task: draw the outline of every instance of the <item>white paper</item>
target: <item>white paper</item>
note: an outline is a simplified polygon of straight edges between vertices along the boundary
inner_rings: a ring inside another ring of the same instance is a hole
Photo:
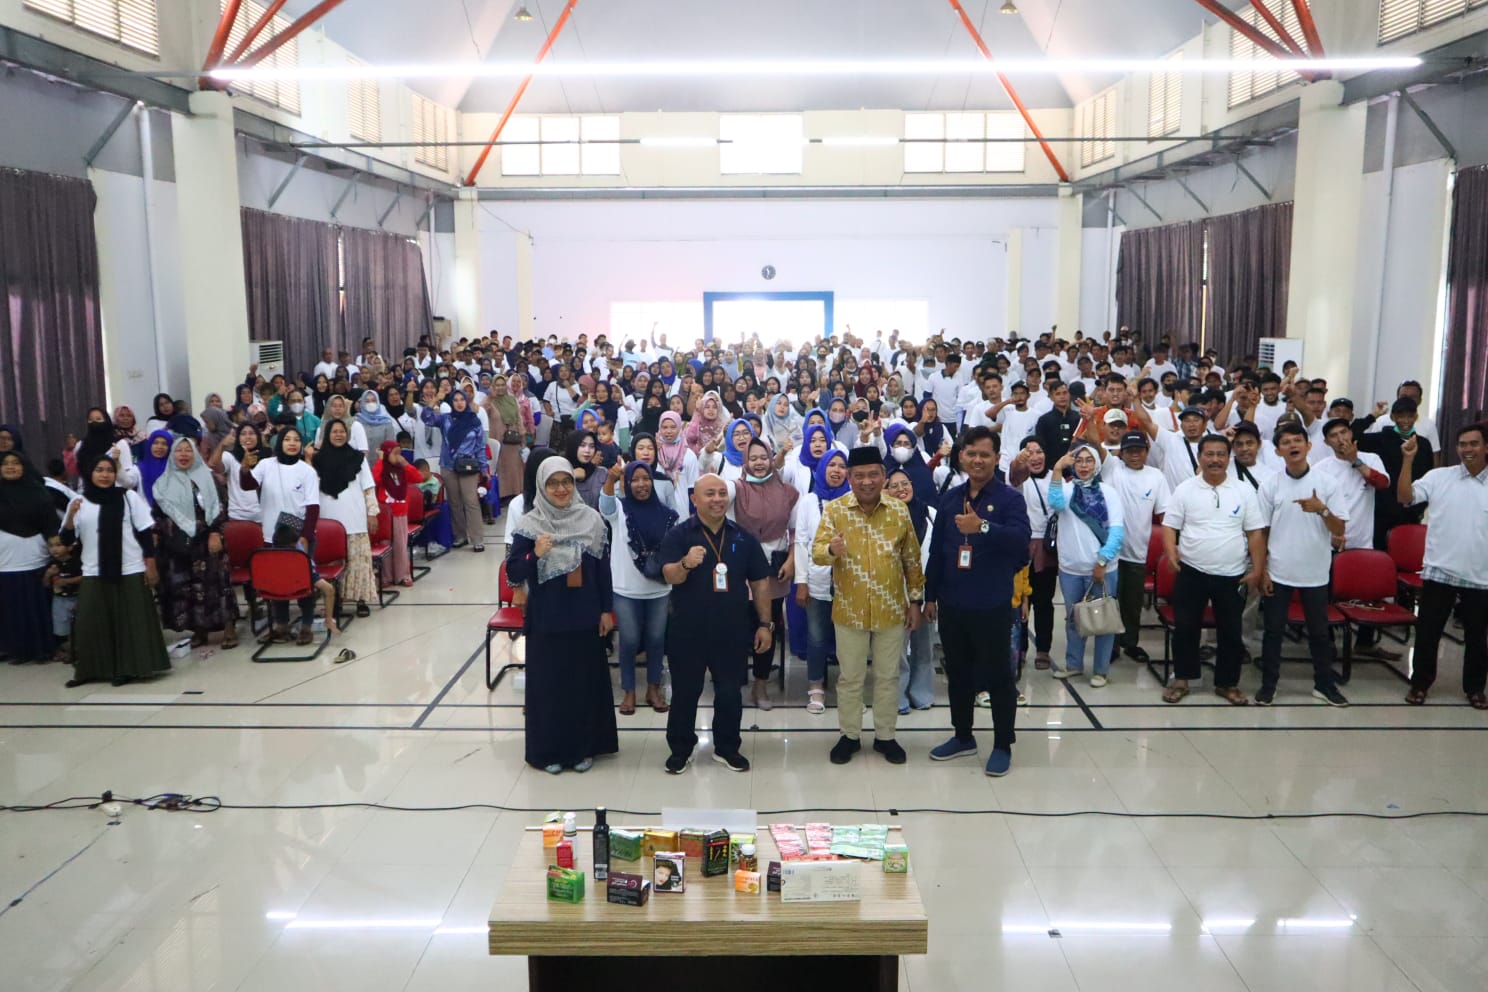
[[[856,861],[823,862],[789,862],[782,865],[781,878],[781,902],[835,902],[860,900],[860,863]]]
[[[672,830],[693,829],[713,830],[722,828],[730,833],[756,833],[758,816],[755,810],[734,809],[673,808],[664,807],[662,813],[664,829]]]

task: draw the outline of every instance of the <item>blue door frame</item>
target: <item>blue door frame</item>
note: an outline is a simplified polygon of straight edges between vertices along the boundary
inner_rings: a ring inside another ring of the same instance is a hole
[[[709,342],[713,341],[714,303],[720,301],[752,300],[757,301],[820,301],[823,305],[824,321],[823,336],[831,336],[834,323],[834,292],[705,292],[703,296],[704,308],[704,326],[705,340]]]

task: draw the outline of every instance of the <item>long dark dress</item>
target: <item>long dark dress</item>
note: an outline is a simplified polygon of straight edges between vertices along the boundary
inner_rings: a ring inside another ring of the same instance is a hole
[[[526,613],[526,711],[525,760],[539,769],[554,764],[569,767],[586,758],[619,752],[614,699],[604,644],[598,633],[601,613],[613,610],[609,551],[600,560],[585,554],[582,558],[582,586],[570,589],[564,575],[539,584],[533,540],[514,535],[507,559],[508,577],[513,584],[528,583],[529,591]]]
[[[199,500],[196,504],[196,532],[181,549],[177,541],[184,536],[174,521],[157,508],[155,514],[157,533],[157,564],[160,580],[158,595],[163,626],[176,631],[219,632],[238,619],[237,602],[231,582],[231,569],[224,538],[221,553],[214,555],[209,552],[209,538],[212,533],[220,534],[227,519],[227,500],[222,500],[218,520],[208,522]]]

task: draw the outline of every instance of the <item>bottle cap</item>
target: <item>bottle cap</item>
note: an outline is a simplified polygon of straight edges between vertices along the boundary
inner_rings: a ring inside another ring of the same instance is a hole
[[[596,825],[605,825],[606,821],[607,811],[605,807],[600,806],[595,809],[595,821]]]

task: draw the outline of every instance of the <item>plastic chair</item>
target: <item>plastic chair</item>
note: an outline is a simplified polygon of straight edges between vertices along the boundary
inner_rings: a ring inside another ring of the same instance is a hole
[[[1360,549],[1342,552],[1334,558],[1332,573],[1332,602],[1344,619],[1343,681],[1347,682],[1351,675],[1352,651],[1352,627],[1413,627],[1418,622],[1415,613],[1393,601],[1398,592],[1397,565],[1388,552]]]
[[[1171,601],[1176,584],[1177,572],[1166,555],[1162,555],[1157,562],[1154,591],[1155,611],[1164,632],[1164,646],[1161,681],[1164,686],[1168,683],[1172,663],[1171,639],[1176,629],[1176,610]],[[1216,629],[1216,623],[1212,607],[1206,605],[1201,618],[1200,629]],[[1153,675],[1158,673],[1150,661],[1147,666]]]
[[[408,486],[406,494],[406,503],[408,526],[408,539],[410,559],[416,544],[427,541],[423,522],[426,518],[423,492],[415,486]],[[411,566],[411,577],[415,582],[429,572],[430,568],[426,566]],[[425,543],[427,561],[427,544]]]
[[[260,524],[250,521],[228,520],[224,527],[224,537],[230,565],[232,585],[243,587],[248,610],[250,632],[257,633],[254,622],[257,611],[257,597],[251,581],[250,561],[254,554],[263,548],[262,531]]]
[[[312,546],[313,559],[320,578],[329,581],[336,587],[337,597],[336,621],[344,630],[355,618],[355,612],[343,612],[341,608],[346,605],[342,594],[344,574],[348,566],[349,552],[347,535],[343,524],[335,520],[321,519],[317,521],[315,542]]]
[[[261,548],[252,555],[249,564],[252,584],[260,598],[267,603],[280,602],[292,603],[315,595],[314,580],[309,557],[297,548]],[[254,662],[301,662],[315,659],[329,641],[330,635],[328,630],[312,654],[304,655],[286,655],[263,656],[274,645],[262,644],[251,657]]]
[[[492,677],[492,665],[491,642],[495,634],[505,632],[513,642],[525,632],[525,612],[515,605],[515,591],[508,581],[506,563],[503,559],[498,571],[498,608],[487,621],[485,645],[485,680],[489,691],[493,691],[508,671],[525,669],[525,663],[508,662]]]
[[[369,536],[372,559],[380,607],[384,607],[399,597],[399,590],[388,590],[383,587],[382,566],[392,552],[392,508],[386,504],[382,504],[377,515],[375,528]]]
[[[1397,584],[1402,595],[1413,601],[1423,586],[1423,580],[1420,574],[1423,567],[1427,527],[1422,524],[1403,524],[1390,529],[1388,536],[1388,553],[1395,566]]]

